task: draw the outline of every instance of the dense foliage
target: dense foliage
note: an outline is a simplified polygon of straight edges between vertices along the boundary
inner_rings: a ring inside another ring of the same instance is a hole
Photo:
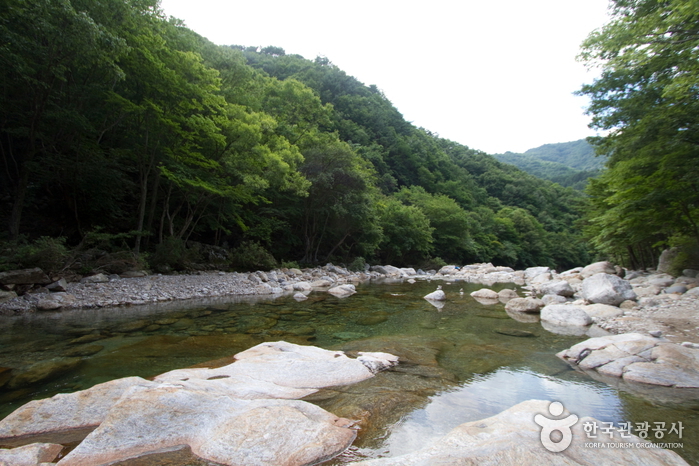
[[[606,26],[590,35],[584,44],[581,58],[591,65],[601,67],[603,75],[592,84],[583,87],[580,92],[591,99],[589,111],[593,116],[593,126],[609,131],[609,136],[595,140],[597,151],[608,156],[607,169],[599,179],[592,182],[589,188],[592,204],[588,214],[588,232],[595,246],[607,254],[634,267],[654,266],[659,250],[667,245],[680,244],[699,246],[699,30],[699,7],[695,0],[613,0],[612,19]]]
[[[486,154],[442,138],[406,122],[382,92],[347,75],[323,57],[308,60],[273,46],[262,49],[215,45],[160,12],[157,0],[6,0],[0,7],[0,149],[2,157],[0,214],[7,220],[7,240],[18,246],[42,237],[56,237],[58,244],[86,248],[97,235],[114,250],[127,246],[136,261],[149,258],[151,265],[167,270],[214,258],[219,267],[265,267],[276,261],[364,263],[382,261],[402,265],[447,261],[458,263],[487,261],[519,267],[534,265],[570,266],[585,263],[589,255],[574,224],[579,216],[581,196],[569,189],[537,179]]]
[[[585,139],[566,143],[548,144],[529,150],[522,154],[509,152],[494,155],[499,161],[514,165],[526,172],[535,176],[581,191],[585,189],[589,178],[597,177],[601,172],[603,161],[601,157],[596,157],[594,149]]]

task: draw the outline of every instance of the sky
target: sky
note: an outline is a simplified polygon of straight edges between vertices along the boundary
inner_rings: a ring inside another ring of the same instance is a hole
[[[348,74],[367,85],[375,84],[407,120],[440,136],[488,153],[521,152],[549,143],[573,141],[597,134],[587,127],[591,118],[585,114],[587,98],[573,95],[584,83],[592,82],[598,72],[575,60],[582,42],[590,32],[606,23],[608,0],[484,0],[354,0],[350,2],[327,0],[160,0],[164,14],[182,19],[189,28],[219,45],[280,46],[289,54],[299,54],[310,60],[322,55]]]

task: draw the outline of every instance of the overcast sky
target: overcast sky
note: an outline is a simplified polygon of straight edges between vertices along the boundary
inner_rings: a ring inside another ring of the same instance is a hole
[[[580,44],[589,33],[607,22],[607,0],[437,0],[418,2],[410,0],[355,0],[350,2],[327,0],[160,0],[165,14],[184,20],[188,27],[219,45],[280,46],[289,54],[299,54],[309,59],[324,56],[341,69],[367,85],[375,84],[408,120],[441,136],[489,153],[520,152],[548,143],[573,141],[595,134],[587,126],[590,118],[584,114],[586,99],[571,94],[586,82],[591,82],[595,75],[575,60]]]

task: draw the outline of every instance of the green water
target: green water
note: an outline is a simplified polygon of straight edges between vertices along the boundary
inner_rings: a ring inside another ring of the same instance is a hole
[[[372,428],[362,431],[355,445],[331,464],[343,464],[358,458],[399,455],[421,447],[462,423],[488,417],[527,399],[557,400],[577,416],[592,416],[604,422],[665,422],[667,426],[680,421],[684,427],[682,440],[668,433],[662,441],[684,443],[676,451],[692,464],[699,464],[699,412],[695,405],[659,404],[616,389],[573,371],[554,354],[588,337],[559,336],[544,330],[538,322],[519,322],[509,317],[502,304],[486,305],[477,303],[468,293],[483,287],[459,282],[451,284],[436,282],[365,284],[357,287],[358,293],[348,298],[338,298],[323,292],[313,292],[307,300],[298,302],[291,297],[219,300],[140,307],[61,312],[0,319],[0,368],[12,368],[11,376],[28,372],[32,365],[56,366],[52,376],[42,381],[5,382],[0,370],[0,419],[28,401],[86,388],[111,379],[133,375],[149,377],[163,372],[229,356],[264,341],[282,340],[334,349],[378,351],[401,347],[403,351],[414,352],[417,363],[408,367],[414,374],[394,372],[382,375],[380,392],[392,383],[410,383],[410,397],[397,402]],[[440,283],[449,297],[441,310],[421,298]],[[335,400],[314,401],[330,411],[346,409]],[[494,285],[496,291],[509,285]]]

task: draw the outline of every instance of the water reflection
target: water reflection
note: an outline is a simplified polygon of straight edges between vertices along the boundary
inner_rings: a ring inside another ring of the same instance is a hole
[[[623,407],[615,391],[604,386],[563,380],[526,370],[500,369],[493,373],[481,376],[477,376],[457,389],[434,396],[426,407],[416,410],[393,427],[391,435],[386,440],[382,453],[387,456],[396,456],[420,449],[445,435],[460,424],[481,419],[495,415],[523,401],[534,399],[539,399],[560,401],[570,412],[581,416],[591,416],[603,421],[618,422],[624,418]]]
[[[312,292],[305,301],[297,301],[291,296],[220,299],[125,308],[59,312],[0,319],[0,418],[27,401],[85,388],[100,382],[131,375],[148,377],[170,370],[230,356],[262,342],[282,340],[350,351],[383,351],[400,353],[402,362],[397,369],[336,393],[326,392],[312,401],[336,414],[356,419],[357,413],[372,411],[371,425],[361,431],[354,448],[329,464],[345,464],[357,458],[404,454],[442,436],[461,423],[492,416],[526,399],[560,400],[570,412],[608,422],[680,422],[685,425],[684,448],[677,453],[699,465],[699,411],[687,406],[653,403],[644,398],[621,391],[569,369],[554,354],[588,337],[549,333],[534,316],[508,315],[503,304],[480,304],[468,294],[484,286],[465,283],[442,284],[448,300],[436,306],[421,297],[434,290],[435,282],[358,285],[356,294],[343,300],[323,292]],[[2,375],[26,373],[33,365],[53,362],[73,365],[44,381],[12,386]],[[497,292],[506,285],[494,285]]]

